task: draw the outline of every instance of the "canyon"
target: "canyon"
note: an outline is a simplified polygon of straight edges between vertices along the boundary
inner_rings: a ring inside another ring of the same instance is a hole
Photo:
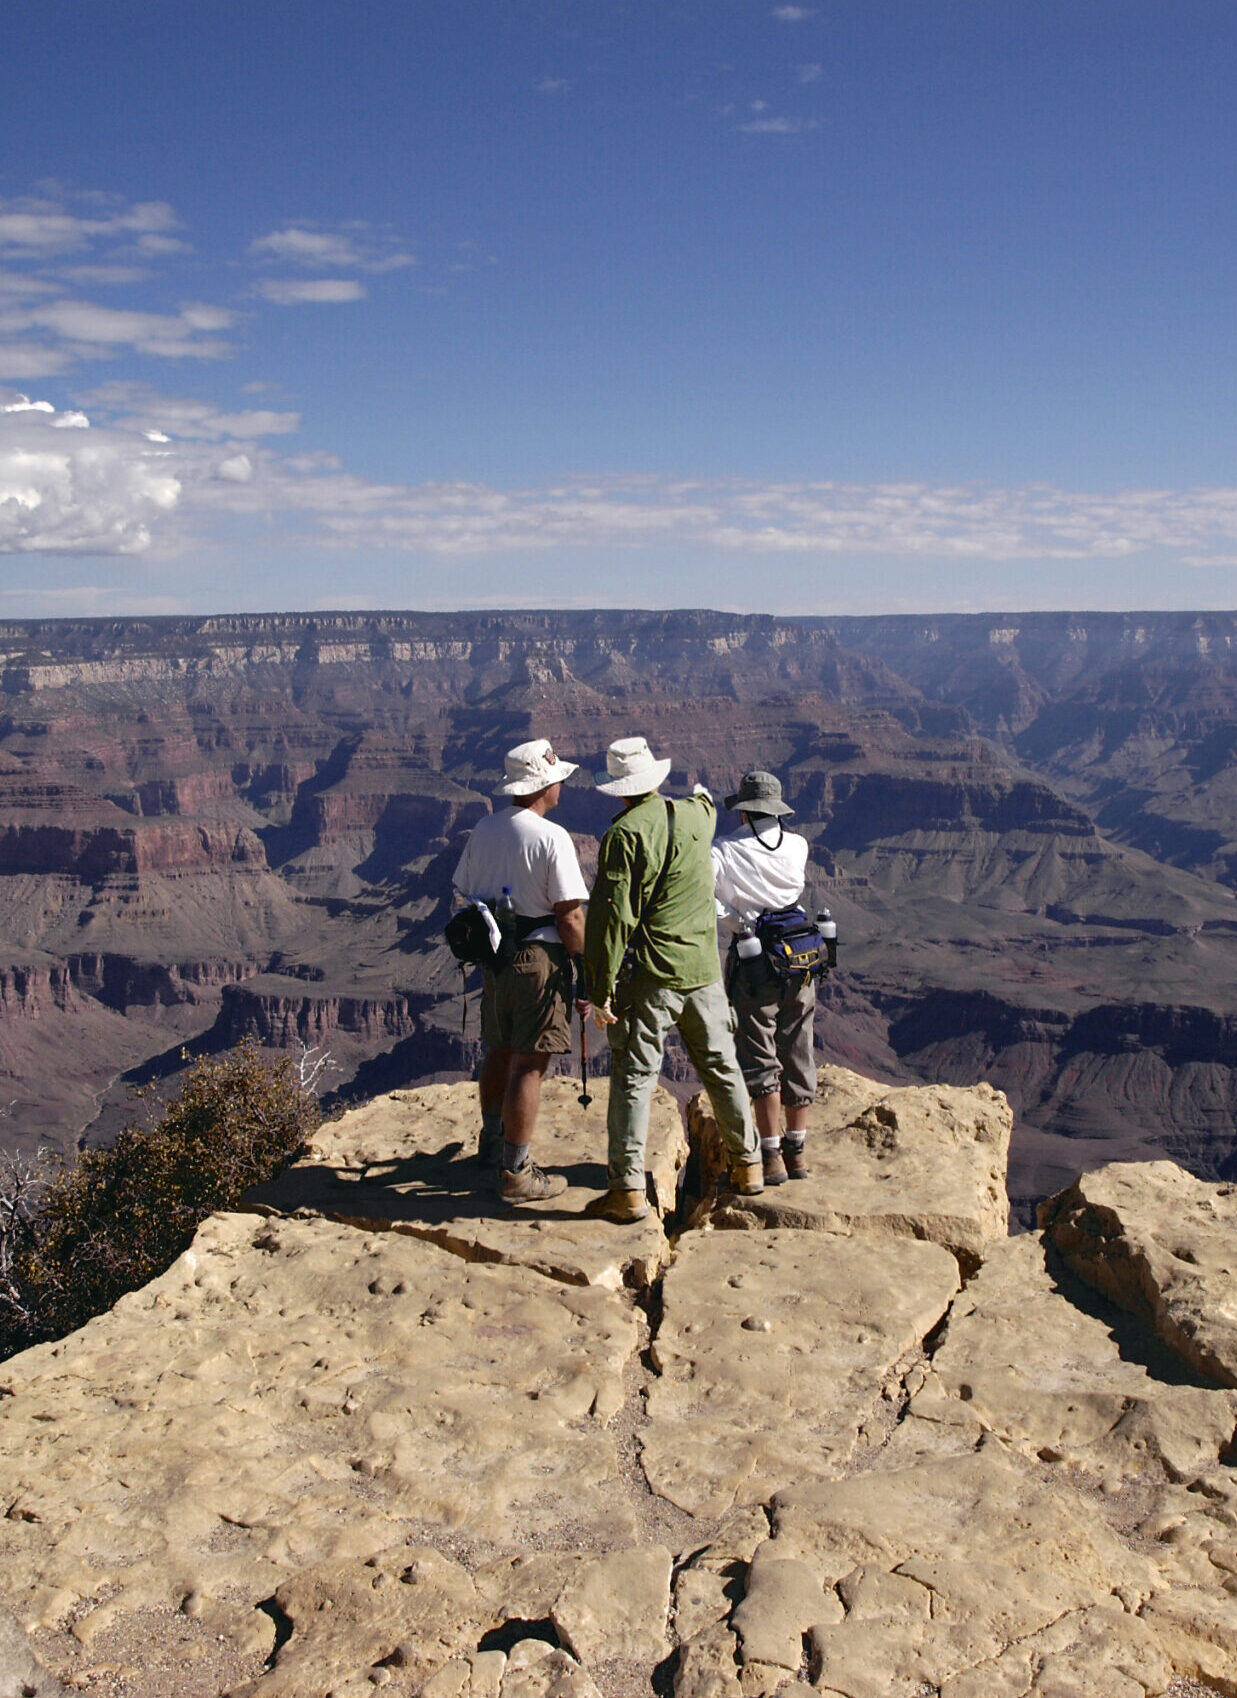
[[[1063,614],[781,618],[721,612],[564,611],[498,613],[334,613],[0,623],[0,1135],[20,1152],[105,1140],[129,1114],[134,1084],[171,1088],[187,1057],[252,1036],[331,1053],[325,1087],[341,1103],[413,1083],[466,1077],[476,1059],[476,995],[463,1030],[459,972],[440,939],[463,835],[488,807],[507,746],[537,734],[583,765],[555,816],[575,835],[587,872],[612,809],[587,780],[611,738],[638,730],[673,760],[670,793],[701,781],[721,798],[752,765],[777,771],[812,849],[809,900],[833,909],[842,939],[839,969],[819,998],[819,1056],[892,1084],[993,1082],[1015,1111],[1008,1184],[1017,1222],[1030,1226],[1035,1200],[1108,1160],[1170,1158],[1206,1180],[1237,1174],[1237,614]]]

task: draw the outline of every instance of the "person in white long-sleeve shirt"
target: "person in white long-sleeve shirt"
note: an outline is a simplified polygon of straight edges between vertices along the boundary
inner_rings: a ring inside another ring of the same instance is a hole
[[[780,781],[770,773],[756,770],[745,775],[737,792],[725,799],[727,808],[739,811],[744,825],[736,835],[716,841],[712,847],[717,911],[724,932],[730,939],[725,983],[736,1014],[736,1048],[760,1135],[765,1185],[775,1185],[808,1175],[805,1150],[808,1110],[816,1095],[813,1024],[816,1000],[814,980],[798,985],[781,979],[760,955],[748,962],[739,958],[734,943],[763,913],[799,904],[804,890],[809,848],[806,838],[784,829],[783,819],[794,811],[783,801]],[[782,1135],[783,1107],[787,1131]]]

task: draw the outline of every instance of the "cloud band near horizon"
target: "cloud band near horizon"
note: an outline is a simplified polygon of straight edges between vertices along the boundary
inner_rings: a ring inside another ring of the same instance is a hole
[[[112,396],[113,423],[100,423],[17,396],[0,406],[0,553],[168,556],[247,520],[300,546],[480,557],[535,551],[682,549],[751,556],[936,558],[959,561],[1116,561],[1152,551],[1174,555],[1183,565],[1231,567],[1237,557],[1237,487],[1077,492],[1040,484],[1011,488],[906,482],[770,481],[629,475],[575,477],[544,487],[504,490],[473,482],[379,483],[354,475],[326,454],[278,454],[262,439],[296,430],[298,416],[259,411],[218,415],[174,401],[125,408],[123,388]]]

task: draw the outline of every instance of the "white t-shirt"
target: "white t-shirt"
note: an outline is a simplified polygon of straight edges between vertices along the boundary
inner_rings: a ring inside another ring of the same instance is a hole
[[[505,886],[510,888],[516,914],[529,918],[549,914],[559,902],[586,901],[589,895],[569,832],[526,807],[512,806],[483,817],[472,830],[452,881],[456,890],[466,901],[481,900],[492,909]],[[528,941],[557,941],[558,933],[552,925],[533,932]]]
[[[737,835],[716,841],[712,847],[717,912],[725,927],[733,934],[752,922],[763,909],[776,910],[798,903],[804,890],[809,847],[806,838],[791,832],[781,834],[778,823],[763,822],[758,833],[745,823]]]

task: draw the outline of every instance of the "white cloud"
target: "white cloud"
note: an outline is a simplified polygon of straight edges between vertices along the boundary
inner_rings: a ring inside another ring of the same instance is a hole
[[[758,118],[736,126],[742,133],[760,134],[793,135],[807,133],[819,127],[820,119],[810,118],[776,116],[768,118]]]
[[[293,224],[253,240],[248,250],[250,257],[262,261],[283,261],[311,269],[358,269],[378,273],[414,265],[415,257],[404,251],[385,233],[373,231],[368,225],[360,224],[333,231],[305,224]]]
[[[78,196],[0,198],[0,249],[11,257],[44,260],[80,250],[99,240],[136,239],[139,246],[146,242],[165,243],[178,240],[165,234],[179,225],[173,209],[165,202],[126,203],[118,197]],[[73,210],[74,204],[92,209],[88,211]]]
[[[167,431],[179,439],[218,441],[227,438],[246,442],[263,436],[294,433],[300,429],[300,413],[258,409],[224,410],[212,404],[189,399],[164,397],[146,384],[116,382],[100,385],[80,397],[87,406],[103,410],[113,422],[148,434],[155,432],[168,441]]]
[[[162,452],[89,427],[81,415],[59,414],[37,403],[16,404],[0,410],[0,552],[132,555],[145,551],[152,541],[152,528],[175,510],[183,489],[179,478],[164,464]]]
[[[569,79],[558,77],[544,77],[535,84],[537,92],[544,94],[552,94],[566,91],[570,86]]]
[[[58,375],[66,371],[73,362],[73,357],[67,349],[53,348],[38,342],[7,342],[0,340],[0,379],[24,381]]]
[[[792,23],[803,21],[812,16],[815,9],[792,4],[786,4],[773,7],[772,16],[780,21]]]
[[[677,549],[750,561],[755,572],[772,562],[883,559],[904,562],[1118,562],[1141,557],[1226,568],[1237,554],[1237,488],[1071,492],[1047,486],[1005,488],[918,483],[771,482],[608,476],[510,491],[463,481],[412,486],[374,483],[343,470],[333,455],[309,450],[282,457],[264,439],[291,429],[295,415],[219,411],[200,401],[164,399],[130,385],[96,390],[89,410],[118,422],[98,424],[11,393],[0,402],[0,551],[167,555],[218,530],[233,542],[248,524],[303,546],[327,546],[355,553],[389,550],[429,559],[452,559]]]
[[[257,283],[255,292],[271,303],[282,306],[309,304],[330,304],[352,302],[366,298],[366,289],[359,281],[349,279],[279,280],[271,279]]]
[[[50,331],[69,347],[69,351],[83,357],[95,357],[127,347],[153,356],[212,358],[231,352],[227,344],[203,338],[202,333],[228,328],[234,317],[224,309],[193,303],[185,304],[177,315],[169,315],[117,309],[82,300],[62,299],[0,314],[0,329]]]
[[[819,63],[806,63],[796,66],[796,72],[797,80],[804,85],[813,83],[821,79],[823,75],[823,66]]]

